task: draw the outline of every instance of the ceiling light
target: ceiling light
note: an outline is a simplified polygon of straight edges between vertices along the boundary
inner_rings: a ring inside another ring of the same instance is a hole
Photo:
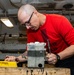
[[[10,18],[4,17],[0,19],[6,26],[11,28],[12,26],[13,28],[13,25],[9,19]]]

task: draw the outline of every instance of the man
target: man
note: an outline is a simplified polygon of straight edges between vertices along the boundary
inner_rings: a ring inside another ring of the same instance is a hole
[[[49,64],[55,64],[55,66],[60,67],[70,67],[68,68],[74,67],[74,64],[71,62],[74,62],[74,57],[73,59],[74,55],[73,57],[74,53],[74,29],[71,24],[68,20],[68,19],[61,15],[53,14],[42,14],[37,11],[32,5],[27,4],[22,6],[21,6],[19,10],[18,11],[18,20],[20,21],[21,25],[25,26],[27,29],[27,41],[28,43],[32,42],[36,42],[36,41],[40,42],[44,42],[48,45],[46,45],[47,51],[49,53],[46,53],[47,60]],[[4,60],[9,61],[15,61],[15,59],[18,59],[19,62],[21,62],[26,60],[26,58],[23,58],[21,57],[25,54],[26,56],[27,52],[26,50],[26,54],[25,52],[24,54],[19,56],[20,57],[10,56],[6,56],[8,57]],[[50,44],[50,49],[49,51],[48,44],[49,42]]]

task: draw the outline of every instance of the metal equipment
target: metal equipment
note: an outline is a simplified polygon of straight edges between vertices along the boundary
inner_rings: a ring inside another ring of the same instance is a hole
[[[29,43],[27,44],[28,56],[28,67],[37,68],[44,68],[45,54],[45,50],[47,49],[44,48],[46,44],[44,43],[34,42],[36,43]]]

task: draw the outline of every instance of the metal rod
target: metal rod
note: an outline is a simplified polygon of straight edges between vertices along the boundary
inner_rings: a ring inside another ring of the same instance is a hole
[[[51,53],[49,41],[47,38],[48,50],[49,48],[49,53]]]

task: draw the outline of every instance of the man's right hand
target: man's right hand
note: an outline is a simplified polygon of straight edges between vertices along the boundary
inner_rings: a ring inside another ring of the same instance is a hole
[[[15,61],[16,57],[14,56],[8,56],[8,54],[5,58],[5,61]]]
[[[5,61],[14,61],[19,62],[23,62],[27,60],[27,56],[26,58],[23,58],[21,55],[17,57],[13,56],[7,56],[5,57]]]

